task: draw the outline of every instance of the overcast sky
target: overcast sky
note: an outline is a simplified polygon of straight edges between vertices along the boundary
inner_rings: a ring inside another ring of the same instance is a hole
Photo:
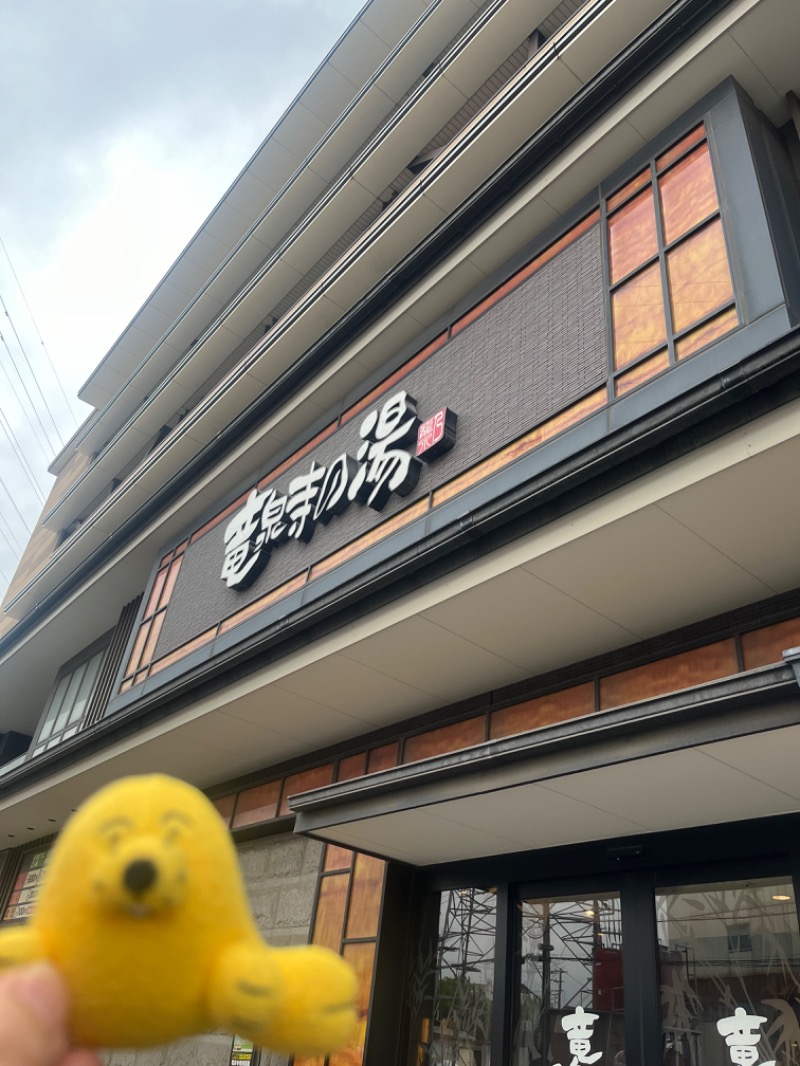
[[[0,591],[4,590],[41,506],[33,480],[45,495],[53,482],[45,468],[88,411],[75,394],[362,5],[361,0],[0,0],[0,298]]]

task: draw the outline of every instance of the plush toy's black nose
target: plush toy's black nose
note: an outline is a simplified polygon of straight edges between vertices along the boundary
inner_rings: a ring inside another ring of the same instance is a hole
[[[157,875],[156,865],[149,860],[141,859],[130,862],[123,873],[123,882],[125,886],[131,893],[136,894],[142,893],[155,882]]]

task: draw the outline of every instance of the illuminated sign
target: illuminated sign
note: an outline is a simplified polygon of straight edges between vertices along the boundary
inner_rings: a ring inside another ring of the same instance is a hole
[[[262,491],[253,489],[243,507],[233,516],[224,531],[224,559],[220,576],[230,589],[248,588],[265,569],[273,549],[291,539],[308,544],[319,522],[325,525],[356,501],[380,512],[393,494],[405,497],[415,488],[424,462],[432,462],[455,444],[457,416],[445,407],[423,423],[418,415],[416,402],[404,389],[387,398],[380,408],[373,409],[364,419],[359,430],[361,441],[355,458],[344,452],[326,466],[312,462],[309,471],[292,479],[285,494],[270,486]]]

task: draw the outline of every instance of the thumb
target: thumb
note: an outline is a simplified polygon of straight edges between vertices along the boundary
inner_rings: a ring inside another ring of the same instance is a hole
[[[68,998],[62,979],[53,967],[43,962],[10,971],[0,978],[0,1066],[56,1066],[66,1054],[69,1044],[67,1029]]]

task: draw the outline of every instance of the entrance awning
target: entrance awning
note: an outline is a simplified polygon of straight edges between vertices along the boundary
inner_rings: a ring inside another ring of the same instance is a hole
[[[800,693],[790,665],[781,665],[533,732],[483,744],[296,796],[290,803],[297,816],[296,830],[337,844],[417,866],[427,865],[597,840],[616,840],[641,834],[800,812]]]

